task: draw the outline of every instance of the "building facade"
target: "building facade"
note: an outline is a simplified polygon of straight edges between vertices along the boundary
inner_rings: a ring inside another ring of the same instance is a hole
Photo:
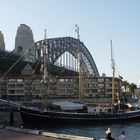
[[[26,24],[21,24],[18,28],[15,40],[15,52],[19,53],[19,54],[23,55],[23,59],[26,61],[30,62],[34,62],[35,60],[35,51],[34,40],[32,31],[29,26],[25,25]]]
[[[4,37],[1,31],[0,32],[0,50],[5,50],[5,46]]]
[[[35,102],[37,103],[42,102],[47,98],[47,102],[60,101],[71,101],[78,102],[79,100],[79,78],[75,76],[76,77],[56,77],[58,78],[53,77],[50,79],[48,88],[42,84],[40,84],[42,77],[39,75],[23,76],[23,75],[19,77],[9,77],[0,82],[0,88],[1,98],[10,100],[18,102],[18,103]],[[83,101],[89,103],[111,103],[112,99],[112,77],[101,77],[85,76],[83,77],[82,78],[82,88],[81,92],[82,98]],[[119,78],[115,78],[115,93],[120,93],[121,87],[121,81]]]

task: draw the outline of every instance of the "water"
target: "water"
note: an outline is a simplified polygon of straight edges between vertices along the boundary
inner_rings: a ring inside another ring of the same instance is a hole
[[[68,134],[84,136],[97,138],[96,139],[98,140],[102,138],[104,138],[105,134],[105,130],[106,131],[108,127],[112,128],[113,132],[112,131],[112,136],[117,140],[119,135],[120,135],[121,131],[124,130],[126,134],[127,138],[127,140],[140,140],[140,123],[136,122],[131,123],[127,122],[129,123],[110,124],[101,124],[89,126],[66,126],[66,123],[65,126],[53,127],[49,127],[45,129],[45,131],[49,131],[52,132]]]
[[[119,122],[121,123],[109,124],[98,124],[87,126],[88,125],[76,126],[67,126],[67,124],[65,124],[62,126],[55,127],[53,126],[51,127],[49,126],[45,128],[43,128],[43,131],[46,131],[60,133],[68,134],[77,135],[81,136],[94,137],[98,140],[105,137],[105,132],[109,127],[112,128],[113,131],[112,136],[117,140],[122,130],[126,130],[125,131],[127,138],[127,140],[140,140],[140,122]],[[0,111],[0,123],[3,124],[7,124],[9,121],[9,113],[1,113]],[[20,115],[19,113],[15,113],[15,126],[19,126],[21,124],[21,120]]]

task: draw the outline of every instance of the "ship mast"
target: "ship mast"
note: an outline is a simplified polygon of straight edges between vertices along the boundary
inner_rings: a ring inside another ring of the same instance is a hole
[[[45,28],[45,33],[44,38],[42,50],[43,50],[43,77],[42,82],[44,85],[46,89],[45,92],[45,105],[47,105],[47,95],[49,92],[49,81],[48,76],[49,78],[48,73],[47,65],[48,63],[48,49],[46,43],[46,30]]]
[[[112,43],[112,40],[110,40],[111,50],[111,59],[112,73],[112,105],[114,105],[115,97],[115,63],[113,57]]]
[[[77,48],[78,52],[77,51],[78,55],[78,61],[79,75],[79,101],[80,103],[83,99],[82,86],[82,78],[81,73],[82,75],[81,66],[81,59],[80,46],[80,39],[79,30],[79,26],[77,25],[74,26],[76,27],[75,32],[77,33],[77,37],[78,43],[77,41],[77,46],[78,50]]]

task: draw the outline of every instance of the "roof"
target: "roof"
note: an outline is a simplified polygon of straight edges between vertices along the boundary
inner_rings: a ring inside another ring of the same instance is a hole
[[[25,69],[32,70],[32,68],[29,63],[24,67],[24,71]]]
[[[61,106],[59,107],[63,110],[72,110],[83,109],[83,108],[85,105],[81,103],[76,103],[63,101],[61,102],[53,102],[52,105],[54,105]]]

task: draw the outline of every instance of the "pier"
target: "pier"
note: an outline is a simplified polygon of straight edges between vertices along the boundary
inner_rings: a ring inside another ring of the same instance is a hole
[[[14,125],[15,122],[20,121],[21,121],[21,119],[18,112],[19,112],[19,105],[17,103],[10,101],[8,101],[0,99],[0,124],[10,125],[10,126]]]
[[[45,139],[50,140],[60,140],[58,139],[67,140],[95,140],[95,138],[87,137],[73,135],[69,135],[57,133],[45,132],[38,130],[25,129],[16,127],[6,126],[0,125],[0,139],[9,140],[18,140],[16,139],[25,140],[47,140]]]
[[[16,139],[24,140],[58,140],[55,138],[47,137],[34,135],[30,134],[26,134],[13,131],[5,130],[7,129],[4,129],[0,130],[0,139],[9,140],[18,140]]]

